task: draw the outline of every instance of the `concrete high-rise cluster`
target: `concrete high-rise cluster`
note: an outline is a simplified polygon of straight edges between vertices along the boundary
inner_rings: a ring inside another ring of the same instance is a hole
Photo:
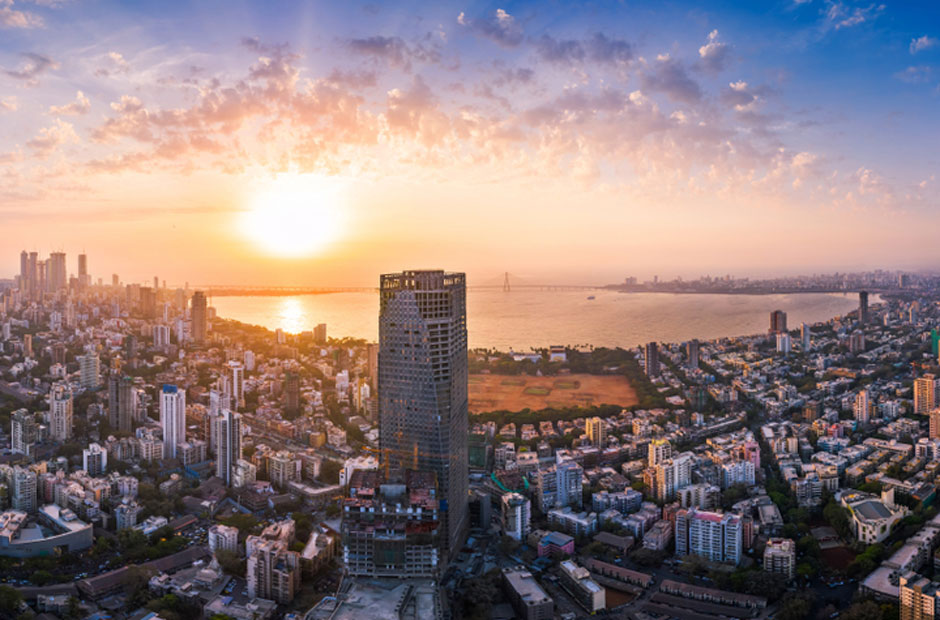
[[[408,271],[380,276],[379,354],[379,396],[380,400],[379,441],[383,456],[391,466],[435,472],[441,500],[442,544],[446,558],[460,550],[467,526],[468,480],[468,383],[466,279],[464,274],[433,270],[429,271]]]
[[[776,310],[770,313],[770,323],[769,332],[772,334],[784,333],[788,331],[787,326],[787,313],[781,310]]]

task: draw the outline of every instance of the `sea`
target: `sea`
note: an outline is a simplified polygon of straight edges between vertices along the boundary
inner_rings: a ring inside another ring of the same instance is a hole
[[[630,348],[648,342],[682,342],[695,338],[702,340],[766,333],[769,327],[769,313],[778,309],[787,312],[789,328],[798,328],[803,321],[810,324],[828,321],[858,307],[858,294],[836,294],[808,293],[775,295],[638,293],[621,293],[613,291],[509,291],[472,289],[467,291],[469,347],[524,351],[554,345]],[[325,323],[330,338],[353,337],[376,342],[378,337],[378,294],[370,292],[347,292],[311,295],[277,296],[225,296],[212,298],[211,303],[219,317],[294,333],[311,330],[318,324]],[[871,304],[878,303],[874,295]]]

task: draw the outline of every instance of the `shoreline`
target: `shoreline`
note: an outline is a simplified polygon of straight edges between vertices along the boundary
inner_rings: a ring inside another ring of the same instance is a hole
[[[500,353],[518,352],[527,352],[534,349],[546,349],[559,343],[546,341],[536,345],[504,346],[487,345],[468,346],[468,351],[496,351]],[[748,338],[766,335],[766,332],[728,333],[712,337],[693,336],[684,340],[656,340],[663,345],[680,345],[693,338],[705,342],[715,342],[725,339]],[[583,342],[560,345],[573,349],[579,349],[586,347],[594,349],[602,348],[631,350],[644,346],[645,342],[628,345],[609,343],[598,344],[587,343]],[[273,335],[277,328],[226,317],[218,313],[217,317],[221,320],[253,328],[260,328]],[[831,315],[827,318],[810,323],[811,326],[826,324],[845,316],[856,309],[852,308],[840,314]],[[234,295],[225,297],[263,298],[276,297],[300,297],[308,293],[298,293],[286,295]],[[350,335],[346,334],[331,340],[358,340],[369,343],[378,341],[367,337]],[[885,299],[879,294],[873,294],[869,305],[875,306],[885,303]],[[290,335],[297,336],[301,333],[312,330],[307,329],[296,332],[284,332]],[[664,293],[673,296],[693,293]],[[331,293],[321,292],[308,294],[314,295],[323,295]],[[821,295],[835,295],[835,293],[814,293]],[[799,332],[798,326],[788,331]],[[714,295],[727,296],[724,293]],[[745,292],[740,295],[750,295]]]

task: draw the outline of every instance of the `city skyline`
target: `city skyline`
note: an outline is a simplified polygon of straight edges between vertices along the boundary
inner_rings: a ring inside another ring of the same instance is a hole
[[[377,274],[408,265],[457,266],[472,279],[510,272],[565,281],[613,282],[630,275],[772,274],[873,268],[930,269],[937,258],[929,237],[937,194],[931,135],[936,135],[937,8],[816,1],[773,3],[766,12],[724,5],[703,10],[691,3],[571,8],[524,3],[502,5],[325,5],[286,3],[274,13],[251,4],[160,7],[6,1],[0,9],[0,126],[4,130],[2,197],[4,226],[27,248],[75,253],[97,247],[90,273],[121,273],[127,282],[148,279],[155,263],[168,281],[298,284],[371,284]],[[3,273],[16,273],[15,258],[3,256]],[[462,228],[451,224],[462,213],[470,214]],[[47,225],[66,217],[70,226]]]

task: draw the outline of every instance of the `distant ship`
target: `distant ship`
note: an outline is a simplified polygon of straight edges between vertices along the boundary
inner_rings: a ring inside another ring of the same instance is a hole
[[[595,296],[593,295],[591,295],[587,297],[587,300],[595,300]]]

